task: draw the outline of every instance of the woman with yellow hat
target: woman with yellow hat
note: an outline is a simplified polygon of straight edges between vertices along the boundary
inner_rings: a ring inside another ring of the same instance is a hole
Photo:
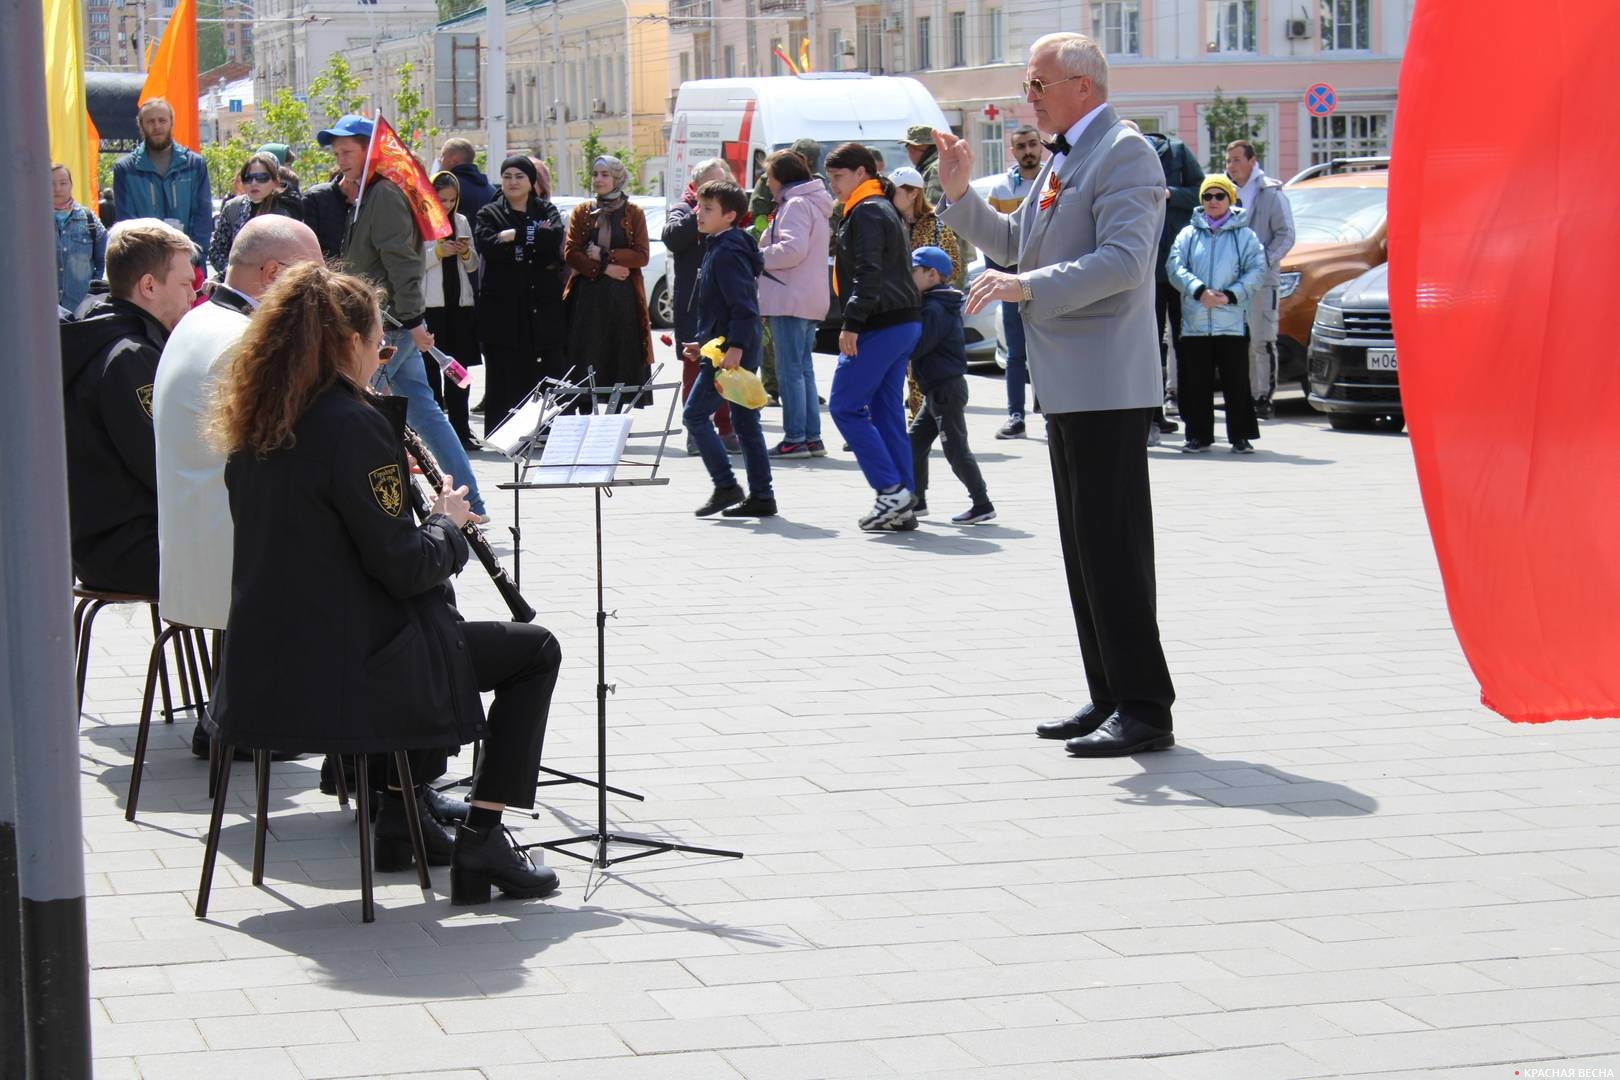
[[[1237,189],[1225,175],[1206,176],[1200,187],[1200,207],[1172,244],[1165,266],[1171,284],[1182,294],[1182,330],[1178,349],[1180,366],[1179,403],[1187,431],[1182,453],[1207,452],[1214,442],[1213,392],[1218,371],[1225,405],[1226,431],[1232,453],[1253,454],[1252,440],[1260,436],[1249,391],[1247,310],[1252,293],[1260,287],[1267,267],[1263,249],[1246,220],[1246,211],[1236,206]]]

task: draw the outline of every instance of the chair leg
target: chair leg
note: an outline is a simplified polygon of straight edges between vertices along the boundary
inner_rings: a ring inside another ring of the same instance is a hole
[[[175,668],[180,676],[180,685],[183,709],[190,710],[194,704],[190,687],[187,680],[188,665],[188,658],[185,654],[186,649],[184,632],[171,637],[171,647],[174,657]],[[172,712],[166,719],[165,723],[173,723]]]
[[[210,699],[214,686],[214,673],[211,653],[208,646],[206,637],[201,629],[196,629],[194,633],[198,658],[200,663],[204,687]]]
[[[432,887],[419,812],[419,803],[417,799],[407,752],[395,751],[396,766],[401,782],[401,790],[419,883],[423,891],[430,891]]]
[[[94,600],[89,601],[84,613],[81,632],[78,641],[77,671],[76,675],[79,707],[82,712],[83,700],[92,640],[93,624],[96,616],[105,605],[105,601]]]
[[[209,831],[206,842],[195,914],[198,919],[206,917],[217,855],[229,777],[229,764],[234,751],[228,747],[224,747],[224,764],[214,791]]]
[[[358,813],[362,907],[362,919],[364,923],[375,922],[373,892],[372,839],[369,809],[370,793],[368,762],[366,754],[356,754],[356,798]]]
[[[263,885],[263,878],[268,809],[268,794],[270,773],[271,753],[263,749],[254,751],[254,755],[257,789],[252,883],[256,886]]]
[[[205,700],[203,685],[193,641],[194,631],[185,628],[178,636],[177,640],[183,648],[184,658],[183,678],[182,683],[183,687],[189,685],[188,704],[195,704],[199,712]]]
[[[159,618],[157,606],[154,604],[150,606],[154,632],[154,647],[161,683],[164,713],[164,723],[173,723],[173,708],[170,690],[168,668],[163,646],[171,639],[166,637]]]
[[[222,766],[221,747],[220,740],[216,737],[210,737],[208,785],[208,797],[212,798],[217,787]]]
[[[155,682],[160,678],[161,658],[168,640],[166,636],[174,631],[161,631],[154,643],[149,663],[141,713],[134,753],[133,765],[126,803],[126,820],[133,822],[136,814],[152,715]]]
[[[342,755],[332,755],[334,770],[334,777],[337,795],[341,808],[346,810],[349,806],[349,801]]]

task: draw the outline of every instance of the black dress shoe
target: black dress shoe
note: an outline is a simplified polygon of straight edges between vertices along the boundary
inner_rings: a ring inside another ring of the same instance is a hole
[[[1072,756],[1087,758],[1120,757],[1146,752],[1168,749],[1174,745],[1174,737],[1170,731],[1153,727],[1134,719],[1122,716],[1117,711],[1105,719],[1095,731],[1088,735],[1067,740],[1065,750]]]
[[[750,495],[747,499],[736,505],[728,507],[722,511],[722,516],[731,518],[742,517],[769,517],[777,515],[778,511],[774,497],[762,497]]]
[[[428,785],[423,785],[421,789],[422,793],[422,803],[428,811],[440,824],[453,827],[466,821],[470,810],[470,802],[463,798],[437,790]]]
[[[728,507],[744,501],[746,493],[740,485],[733,484],[728,487],[714,489],[708,501],[695,511],[695,516],[702,517],[712,516]]]
[[[1065,720],[1044,722],[1035,726],[1038,737],[1050,739],[1072,739],[1086,736],[1097,730],[1113,710],[1100,708],[1095,704],[1089,704]]]
[[[539,898],[557,891],[559,880],[555,871],[534,862],[528,852],[519,850],[513,845],[505,829],[497,823],[477,829],[464,825],[457,829],[451,873],[451,902],[455,907],[486,903],[490,900],[492,887],[497,887],[508,896],[519,898]]]
[[[396,872],[410,869],[414,862],[404,801],[398,793],[388,792],[373,800],[379,807],[375,821],[373,853],[375,869],[379,872]],[[428,864],[432,866],[451,866],[454,847],[454,833],[434,820],[424,801],[419,796],[417,806]]]

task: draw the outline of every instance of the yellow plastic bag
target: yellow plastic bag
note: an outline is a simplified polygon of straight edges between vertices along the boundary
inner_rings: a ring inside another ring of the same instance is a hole
[[[717,370],[715,376],[716,386],[723,398],[743,407],[756,410],[763,408],[769,399],[759,375],[742,367],[726,369],[720,367],[724,359],[725,339],[720,337],[710,340],[701,347],[700,355],[709,360]]]

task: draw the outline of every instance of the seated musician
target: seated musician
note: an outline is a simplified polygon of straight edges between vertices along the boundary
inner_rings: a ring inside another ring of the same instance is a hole
[[[225,744],[256,749],[352,754],[388,750],[435,750],[483,740],[468,815],[449,848],[445,834],[425,820],[430,864],[450,864],[453,904],[485,903],[492,885],[513,897],[539,897],[556,891],[558,876],[514,847],[499,820],[504,808],[532,809],[547,715],[562,656],[554,636],[542,627],[506,622],[464,622],[451,604],[446,584],[466,563],[470,550],[461,530],[473,517],[464,488],[448,476],[421,525],[411,520],[411,479],[402,445],[403,401],[372,396],[366,385],[388,355],[375,288],[317,263],[284,269],[266,293],[231,358],[213,411],[212,434],[227,457],[225,480],[235,525],[231,601],[213,717]],[[401,791],[383,799],[376,825],[378,866],[394,870],[411,866]],[[496,693],[486,721],[478,694]]]

